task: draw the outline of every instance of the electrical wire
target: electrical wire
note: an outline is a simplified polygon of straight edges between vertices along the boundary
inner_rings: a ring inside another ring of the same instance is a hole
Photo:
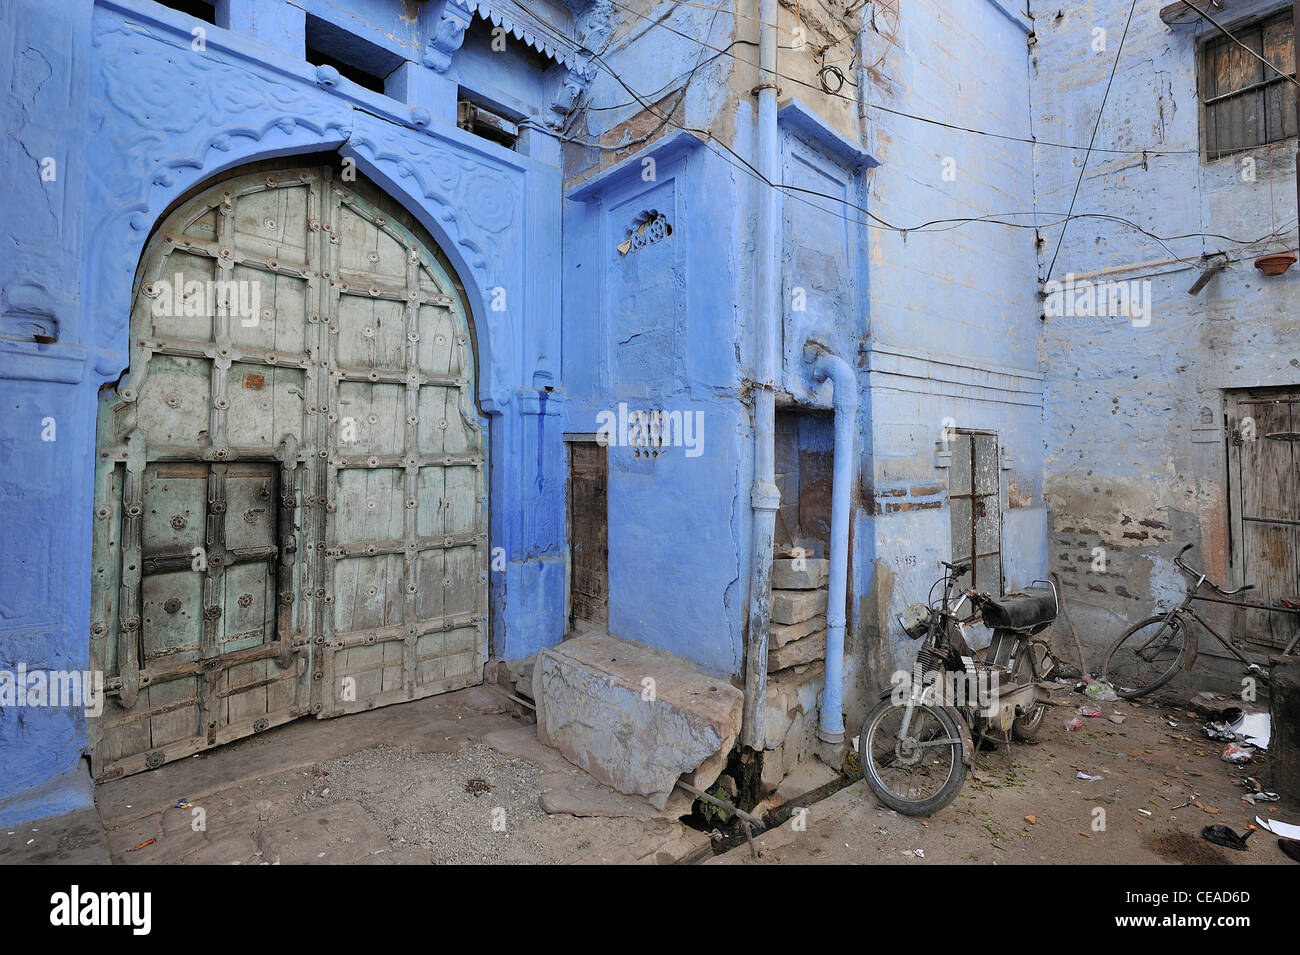
[[[1279,69],[1269,61],[1253,50],[1209,15],[1186,0],[1180,0],[1183,4],[1211,24],[1221,33],[1281,77],[1300,88],[1300,80]],[[1296,38],[1293,37],[1293,50],[1296,50]]]
[[[1117,222],[1151,238],[1162,246],[1171,257],[1180,261],[1191,261],[1189,257],[1179,257],[1163,243],[1188,238],[1216,238],[1243,246],[1257,243],[1271,237],[1244,239],[1213,233],[1190,233],[1171,236],[1161,236],[1124,217],[1102,213],[1069,214],[1053,222],[1023,223],[1010,221],[1002,216],[1044,215],[1041,211],[992,214],[976,217],[958,217],[931,220],[908,227],[898,226],[865,208],[843,198],[788,184],[771,182],[747,160],[707,131],[685,126],[668,118],[668,123],[679,129],[704,138],[706,145],[718,145],[736,161],[730,159],[715,150],[715,155],[769,187],[779,189],[787,194],[802,193],[832,202],[865,215],[869,222],[835,212],[797,195],[791,195],[792,199],[856,225],[870,227],[873,222],[879,227],[905,235],[912,232],[937,232],[948,231],[967,223],[981,222],[1013,228],[1038,230],[1082,218],[1096,219]],[[639,95],[617,74],[602,63],[611,76],[634,97]],[[645,108],[659,115],[652,104],[642,101]]]
[[[1138,0],[1133,0],[1103,95],[1089,145],[1089,151],[1084,155],[1067,214],[1067,220],[1062,227],[1053,256],[1048,268],[1044,282],[1049,281],[1069,224],[1068,217],[1072,214],[1086,169],[1093,145],[1101,124],[1109,94]]]
[[[702,138],[706,146],[719,145],[732,159],[713,150],[719,158],[771,188],[781,189],[784,193],[804,193],[841,205],[864,214],[870,222],[842,215],[794,194],[789,197],[820,211],[833,215],[849,223],[869,227],[873,225],[905,235],[912,232],[937,232],[948,231],[967,223],[981,222],[1013,228],[1038,230],[1079,219],[1097,219],[1119,223],[1158,242],[1173,259],[1181,262],[1192,261],[1190,257],[1179,257],[1163,243],[1188,238],[1217,238],[1237,245],[1248,246],[1273,238],[1277,233],[1254,239],[1243,239],[1215,233],[1189,233],[1170,236],[1161,236],[1124,217],[1103,213],[1069,213],[1053,222],[1021,223],[1009,221],[1002,217],[1049,214],[1041,211],[1000,213],[974,217],[956,217],[932,220],[907,227],[898,226],[865,208],[843,198],[788,184],[772,182],[747,160],[708,131],[686,126],[661,113],[605,62],[602,56],[583,47],[586,52],[645,109],[661,119],[660,127],[668,125]],[[568,139],[581,145],[624,151],[634,143],[628,143],[614,146]]]
[[[963,126],[886,107],[868,102],[867,107],[894,115],[959,131],[1033,145],[1084,151],[1090,147],[1016,136]],[[720,49],[644,15],[614,0],[608,0],[611,4],[640,19],[682,38],[721,53]],[[1149,156],[1168,155],[1199,154],[1199,150],[1113,149],[1094,147],[1091,151],[1128,155],[1145,155]],[[780,78],[815,91],[854,102],[854,98],[842,93],[831,93],[824,89],[820,83],[814,84],[799,78],[777,71],[776,75]],[[737,62],[758,69],[758,64],[732,53],[726,53]]]
[[[698,64],[689,70],[685,70],[669,80],[656,90],[643,95],[654,97],[674,86],[684,77],[693,76],[702,64]],[[588,106],[589,111],[596,112],[621,109],[640,103],[636,100],[629,100],[622,103],[602,106]],[[754,46],[758,45],[753,41],[737,39],[722,50],[706,58],[703,63],[710,63],[722,55],[732,47],[743,44]]]

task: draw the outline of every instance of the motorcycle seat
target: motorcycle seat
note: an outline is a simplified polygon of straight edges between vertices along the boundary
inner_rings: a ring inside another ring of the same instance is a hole
[[[1024,592],[997,598],[990,598],[984,602],[982,610],[983,623],[990,628],[1020,630],[1046,625],[1057,617],[1057,602],[1053,590],[1046,588],[1027,588]]]

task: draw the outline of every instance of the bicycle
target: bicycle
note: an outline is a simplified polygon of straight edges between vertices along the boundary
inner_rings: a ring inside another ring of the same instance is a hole
[[[1200,616],[1190,605],[1196,600],[1281,612],[1294,612],[1287,606],[1277,608],[1235,602],[1201,594],[1201,588],[1207,586],[1223,599],[1254,589],[1252,583],[1228,591],[1209,580],[1206,574],[1189,566],[1181,556],[1194,546],[1189,543],[1184,546],[1174,560],[1175,565],[1195,583],[1189,581],[1185,598],[1179,606],[1165,613],[1152,616],[1135,624],[1123,633],[1110,648],[1102,668],[1102,680],[1110,684],[1119,698],[1134,699],[1167,684],[1180,670],[1190,670],[1196,661],[1197,637],[1191,621],[1200,624],[1246,667],[1246,673],[1267,682],[1268,670],[1249,660]]]

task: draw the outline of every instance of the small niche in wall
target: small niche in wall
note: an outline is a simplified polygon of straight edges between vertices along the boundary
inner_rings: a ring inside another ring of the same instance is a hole
[[[776,523],[774,545],[778,556],[800,547],[807,556],[822,558],[828,556],[829,542],[834,450],[834,422],[831,413],[812,409],[791,408],[777,410],[775,445],[776,469],[775,479],[781,497]]]
[[[313,65],[333,67],[345,78],[363,87],[379,93],[385,93],[386,80],[403,62],[402,57],[327,21],[311,15],[306,16],[306,60]]]
[[[658,211],[652,209],[643,211],[637,217],[624,240],[617,247],[621,255],[625,255],[667,239],[672,235],[673,229],[666,216]]]

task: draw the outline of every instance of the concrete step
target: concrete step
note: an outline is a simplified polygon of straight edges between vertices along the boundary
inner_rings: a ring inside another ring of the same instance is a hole
[[[742,691],[672,654],[601,633],[588,633],[541,652],[531,682],[536,693],[538,738],[597,779],[622,792],[646,796],[656,808],[662,809],[679,778],[686,774],[690,784],[705,790],[718,778],[741,727]]]

